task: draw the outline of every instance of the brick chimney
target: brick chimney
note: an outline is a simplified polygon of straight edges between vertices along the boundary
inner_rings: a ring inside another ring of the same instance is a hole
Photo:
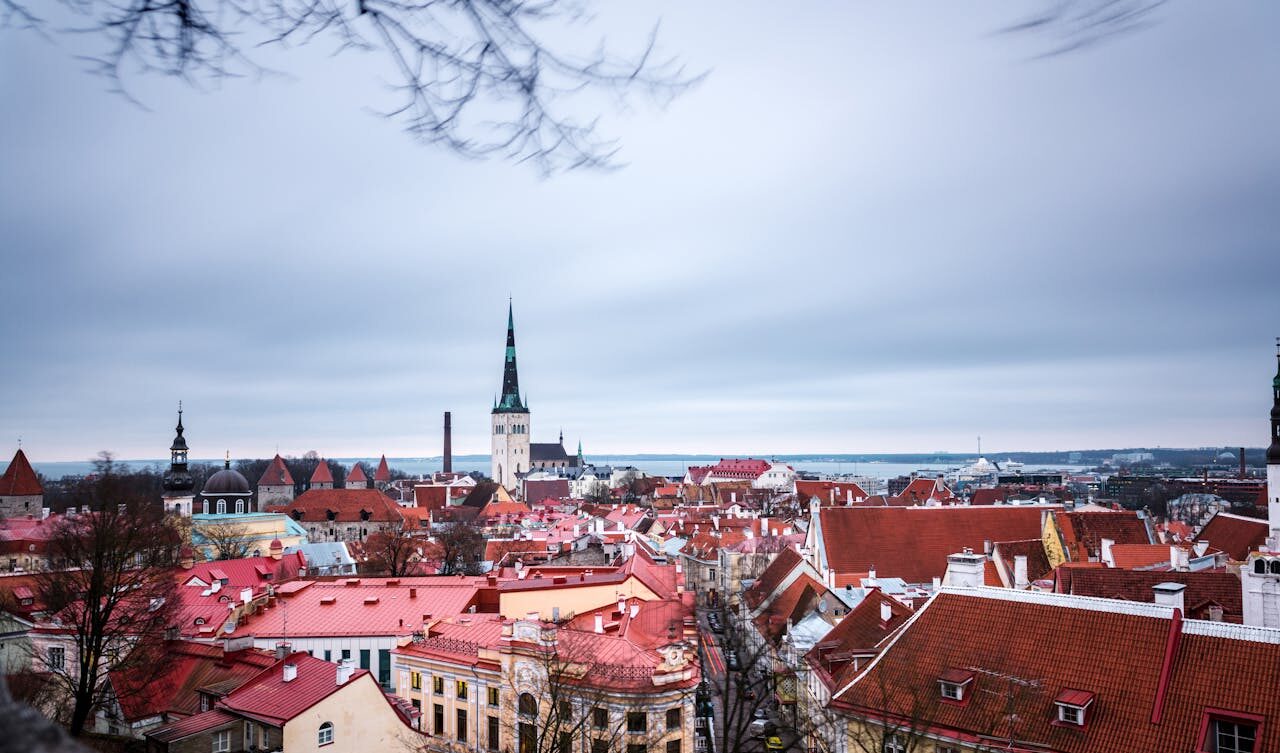
[[[451,443],[451,412],[447,411],[444,414],[442,471],[445,473],[452,473]]]

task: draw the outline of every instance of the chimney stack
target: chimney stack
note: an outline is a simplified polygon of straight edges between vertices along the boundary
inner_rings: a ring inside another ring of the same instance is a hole
[[[338,663],[336,677],[336,684],[339,686],[345,685],[350,679],[354,671],[354,664],[352,659],[348,658],[344,658]]]
[[[890,603],[882,599],[880,606],[880,613],[881,623],[888,623],[892,618],[892,608]]]
[[[1029,586],[1028,577],[1028,557],[1025,555],[1015,555],[1014,562],[1014,589],[1024,590]]]
[[[451,442],[451,412],[447,411],[444,414],[444,428],[443,447],[442,470],[445,473],[452,473]]]
[[[283,665],[283,682],[287,683],[293,681],[297,676],[297,664],[290,662]]]
[[[601,635],[604,631],[603,624],[604,626],[604,619],[602,614],[596,613],[594,617],[594,632]]]
[[[1177,609],[1181,612],[1185,612],[1184,597],[1185,585],[1180,583],[1164,582],[1153,586],[1155,601],[1157,605],[1173,607]]]
[[[1246,478],[1246,469],[1245,448],[1241,447],[1239,450],[1239,478],[1243,480]]]
[[[278,642],[276,645],[275,658],[278,660],[282,660],[288,656],[291,652],[291,645],[287,642]]]

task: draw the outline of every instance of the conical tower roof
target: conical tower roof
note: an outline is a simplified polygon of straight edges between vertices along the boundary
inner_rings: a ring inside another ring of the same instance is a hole
[[[22,449],[18,449],[15,455],[0,479],[0,496],[34,496],[43,494],[43,489],[38,477],[29,462]]]
[[[504,365],[502,394],[492,412],[499,413],[526,413],[527,409],[519,394],[518,374],[515,345],[512,304],[509,302],[507,338]]]
[[[311,477],[310,482],[313,485],[322,483],[333,484],[334,480],[326,460],[321,458]]]
[[[374,480],[377,482],[390,482],[390,470],[384,453],[374,474]]]

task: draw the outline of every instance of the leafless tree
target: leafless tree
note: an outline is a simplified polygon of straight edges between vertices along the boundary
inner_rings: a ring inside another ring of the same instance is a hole
[[[590,17],[588,0],[241,0],[87,0],[62,4],[77,32],[92,32],[98,51],[88,57],[93,71],[107,77],[118,91],[125,92],[128,77],[140,74],[170,75],[195,84],[266,71],[249,57],[255,46],[269,43],[285,49],[316,41],[342,52],[354,50],[379,52],[391,69],[398,104],[385,114],[400,120],[414,138],[473,158],[495,155],[533,164],[544,172],[576,167],[603,168],[616,166],[617,143],[598,133],[596,118],[576,116],[574,106],[602,93],[621,99],[638,90],[664,103],[698,81],[673,59],[658,56],[656,24],[645,43],[633,54],[616,54],[601,41],[594,52],[579,53],[568,40],[581,39]],[[28,0],[0,0],[0,16],[12,26],[35,28],[49,35],[64,34],[63,23],[36,12]]]
[[[517,670],[509,673],[505,683],[516,700],[514,751],[521,753],[568,753],[582,749],[612,753],[624,753],[630,745],[641,745],[647,750],[657,750],[658,741],[669,734],[672,723],[682,731],[687,728],[690,689],[675,691],[656,708],[653,697],[663,690],[650,684],[654,667],[619,666],[598,658],[589,645],[589,638],[574,630],[547,628],[541,646],[524,652],[528,661],[512,664]],[[626,686],[638,686],[640,690],[626,690]],[[673,709],[678,709],[670,719],[667,714]]]
[[[165,631],[173,625],[176,581],[172,572],[181,542],[155,501],[130,493],[125,482],[111,473],[109,465],[96,478],[81,485],[76,498],[81,513],[58,521],[48,544],[51,569],[36,576],[36,602],[44,605],[41,617],[67,628],[75,656],[44,657],[52,678],[68,699],[68,729],[73,736],[81,736],[94,712],[103,704],[106,693],[105,674],[116,669],[160,667],[156,652],[162,650]],[[130,690],[115,689],[117,696]]]
[[[245,528],[233,523],[216,523],[199,526],[198,530],[200,535],[209,543],[215,554],[215,559],[222,560],[243,558],[248,554],[251,541]]]
[[[442,524],[435,534],[434,539],[439,548],[441,561],[440,572],[445,575],[464,574],[477,574],[484,556],[485,539],[480,531],[474,526],[461,520]]]
[[[365,542],[364,548],[368,558],[368,566],[372,571],[394,577],[401,577],[411,573],[415,565],[422,557],[422,547],[429,545],[425,538],[415,538],[402,522],[398,522],[388,528],[371,533]]]

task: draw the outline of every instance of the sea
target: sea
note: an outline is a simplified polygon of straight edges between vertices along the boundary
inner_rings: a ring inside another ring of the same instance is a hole
[[[912,463],[825,457],[777,458],[796,470],[831,476],[850,475],[887,479],[919,472],[942,472],[973,463],[977,458],[957,458],[939,462]],[[616,455],[612,456],[585,456],[589,464],[615,466],[634,466],[650,475],[682,476],[689,466],[715,464],[719,456],[695,455]],[[85,461],[60,461],[48,462],[32,461],[33,467],[46,478],[59,479],[68,476],[82,476],[93,472],[93,463]],[[415,476],[423,476],[443,469],[441,457],[387,458],[390,467]],[[465,473],[475,471],[487,474],[490,470],[489,455],[463,455],[454,457],[452,470]],[[168,459],[133,459],[116,461],[118,465],[135,470],[150,468],[163,471],[168,465]],[[1036,465],[1028,463],[1022,469],[1025,474],[1040,470],[1074,472],[1086,470],[1087,466],[1046,464]],[[345,466],[361,460],[374,466],[380,458],[354,458],[332,458]],[[222,459],[192,459],[191,463],[222,464]]]

